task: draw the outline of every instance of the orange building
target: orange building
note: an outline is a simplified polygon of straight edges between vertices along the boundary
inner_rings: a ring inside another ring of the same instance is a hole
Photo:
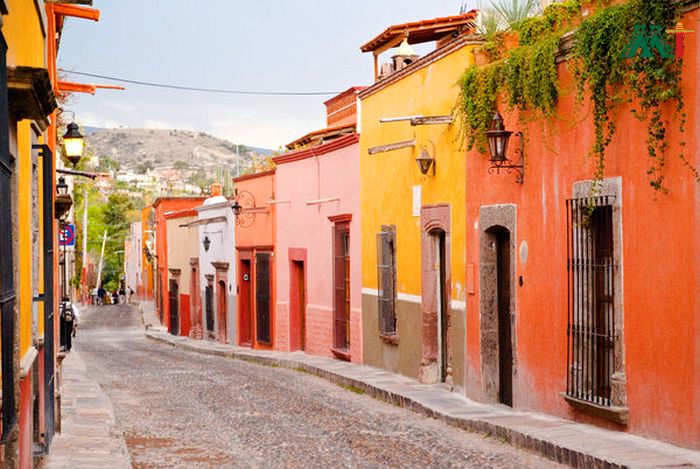
[[[614,111],[616,132],[606,152],[604,175],[597,191],[592,191],[596,160],[589,156],[595,137],[590,113],[574,125],[566,119],[543,120],[509,111],[502,101],[499,106],[507,131],[524,132],[524,181],[516,183],[517,172],[494,171],[488,155],[473,149],[466,154],[466,274],[467,282],[466,357],[466,395],[475,400],[506,404],[518,409],[544,412],[700,449],[700,335],[699,320],[700,302],[700,225],[700,189],[692,173],[677,156],[682,139],[691,164],[700,168],[700,144],[698,134],[698,65],[700,34],[687,39],[681,87],[688,115],[685,135],[680,135],[667,108],[663,117],[671,122],[667,135],[668,155],[664,169],[669,193],[658,193],[649,186],[646,125],[635,118],[626,104]],[[559,117],[580,114],[570,65],[563,61],[558,66],[560,96],[554,114]],[[521,140],[515,133],[510,138],[509,160],[517,163]],[[684,24],[699,24],[700,10],[696,7],[683,15]]]
[[[167,222],[166,213],[191,209],[200,206],[205,199],[204,197],[159,197],[154,203],[152,207],[153,211],[155,258],[156,267],[155,272],[155,288],[154,295],[156,311],[162,324],[170,330],[171,326],[168,298],[169,293],[168,278],[168,249]]]
[[[243,346],[269,349],[275,347],[276,333],[280,328],[274,312],[275,299],[274,295],[275,287],[275,219],[276,209],[274,197],[275,170],[268,170],[256,174],[244,175],[233,179],[236,194],[235,198],[242,209],[236,220],[235,231],[236,257],[238,266],[237,273],[238,298],[237,302],[238,320],[238,340],[230,342]]]

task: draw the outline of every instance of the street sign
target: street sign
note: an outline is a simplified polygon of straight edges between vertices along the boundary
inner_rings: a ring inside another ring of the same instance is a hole
[[[59,233],[59,246],[75,246],[75,225],[71,224],[67,224]]]

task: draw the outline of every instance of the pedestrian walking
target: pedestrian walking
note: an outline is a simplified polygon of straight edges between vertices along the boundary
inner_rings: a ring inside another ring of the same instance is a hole
[[[60,309],[60,343],[61,349],[69,352],[72,347],[72,338],[75,337],[79,314],[78,309],[67,297],[64,297]]]
[[[99,305],[103,305],[106,293],[106,291],[102,285],[101,285],[98,290],[98,294],[97,303]]]

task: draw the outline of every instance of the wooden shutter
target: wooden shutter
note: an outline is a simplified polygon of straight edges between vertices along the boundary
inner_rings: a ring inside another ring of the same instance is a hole
[[[395,300],[396,296],[395,285],[395,228],[392,226],[383,226],[381,232],[377,234],[377,258],[378,276],[379,328],[381,332],[392,334],[396,332],[395,309]]]

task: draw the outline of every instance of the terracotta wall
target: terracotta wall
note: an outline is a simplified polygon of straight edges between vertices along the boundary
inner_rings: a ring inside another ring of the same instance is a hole
[[[526,167],[524,184],[515,183],[513,174],[489,175],[487,156],[474,150],[467,153],[466,244],[467,279],[473,272],[473,294],[467,295],[467,397],[484,400],[483,387],[479,288],[480,210],[482,206],[508,203],[516,205],[516,279],[522,278],[522,286],[516,286],[514,403],[516,408],[539,411],[607,426],[694,447],[700,447],[700,326],[698,296],[700,291],[699,226],[700,192],[692,174],[678,157],[680,140],[686,140],[685,154],[696,167],[700,167],[697,85],[700,34],[686,35],[682,86],[688,118],[685,135],[679,135],[671,113],[668,138],[670,143],[665,171],[669,194],[656,193],[649,185],[646,171],[650,164],[645,145],[646,127],[632,116],[626,106],[614,112],[617,131],[606,153],[605,178],[621,177],[622,259],[623,291],[614,294],[623,295],[624,333],[629,423],[626,428],[573,410],[559,394],[567,388],[567,214],[564,200],[571,198],[574,182],[590,180],[596,168],[589,154],[594,137],[588,105],[576,106],[570,67],[566,62],[559,66],[562,95],[555,114],[562,118],[545,121],[508,113],[500,106],[508,129],[526,131]],[[698,24],[698,9],[684,17],[685,24]]]

